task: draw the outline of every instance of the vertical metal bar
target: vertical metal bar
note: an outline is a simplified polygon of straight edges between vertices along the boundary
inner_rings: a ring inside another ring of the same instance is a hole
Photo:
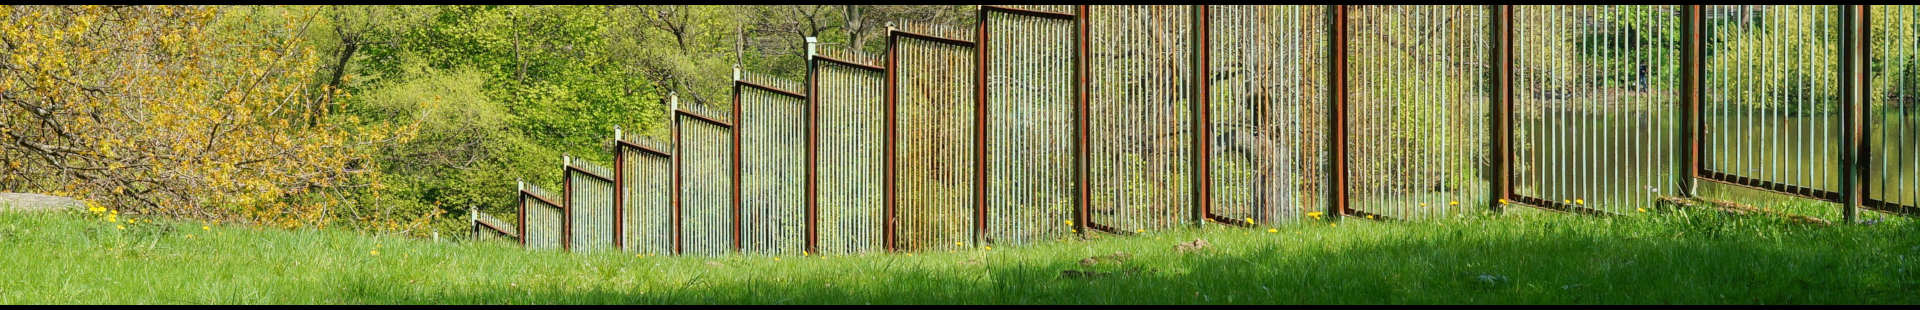
[[[518,204],[518,216],[516,229],[519,236],[518,240],[521,246],[525,249],[527,240],[526,235],[527,223],[526,208],[526,198],[525,185],[523,180],[516,180],[516,200]]]
[[[1203,225],[1211,214],[1211,210],[1210,145],[1211,140],[1209,106],[1209,85],[1211,77],[1208,66],[1210,45],[1207,22],[1208,16],[1208,5],[1193,5],[1190,20],[1193,33],[1191,46],[1194,52],[1190,60],[1193,81],[1190,85],[1190,109],[1192,116],[1191,127],[1192,132],[1190,149],[1192,153],[1191,170],[1192,177],[1189,181],[1193,189],[1191,198],[1193,206],[1192,221],[1196,227]]]
[[[897,193],[896,192],[896,135],[895,131],[897,126],[896,81],[897,55],[897,36],[893,33],[895,29],[889,25],[888,30],[885,76],[885,90],[884,99],[886,107],[883,115],[885,132],[883,142],[886,149],[883,161],[883,173],[884,203],[883,239],[886,251],[894,251],[894,231]]]
[[[1685,197],[1696,197],[1695,180],[1699,177],[1702,169],[1700,161],[1701,147],[1701,136],[1705,131],[1700,114],[1702,83],[1702,28],[1704,23],[1701,5],[1687,5],[1682,16],[1682,33],[1681,37],[1683,53],[1681,69],[1683,77],[1682,84],[1679,88],[1682,103],[1677,110],[1680,124],[1677,128],[1681,148],[1686,150],[1683,154],[1679,154],[1678,177],[1676,194]]]
[[[1347,211],[1348,204],[1347,189],[1348,158],[1347,154],[1346,119],[1347,96],[1346,85],[1347,55],[1347,5],[1330,5],[1328,16],[1330,36],[1328,81],[1330,86],[1329,93],[1329,120],[1328,124],[1331,128],[1329,138],[1331,170],[1328,174],[1331,179],[1329,186],[1331,201],[1327,211],[1329,219],[1337,219]]]
[[[613,243],[616,251],[625,250],[624,231],[625,192],[623,184],[625,176],[625,150],[620,141],[622,137],[619,129],[616,125],[614,139],[612,147],[614,157],[613,176],[613,198],[612,215]]]
[[[986,97],[987,42],[986,37],[987,9],[981,6],[978,10],[976,22],[975,41],[975,92],[975,157],[976,175],[974,185],[975,210],[973,244],[977,246],[984,243],[986,230],[987,197],[987,172],[989,168],[987,127],[988,107]]]
[[[1858,209],[1864,196],[1862,189],[1866,179],[1866,167],[1861,159],[1869,153],[1862,136],[1866,129],[1863,119],[1864,91],[1867,81],[1866,73],[1868,26],[1867,5],[1848,5],[1842,7],[1841,60],[1840,68],[1841,98],[1842,149],[1840,159],[1841,180],[1839,186],[1843,207],[1843,219],[1850,224],[1856,222]]]
[[[741,149],[742,109],[740,101],[741,86],[738,82],[740,78],[738,72],[740,67],[736,66],[735,83],[733,83],[731,115],[730,121],[734,124],[729,128],[731,160],[729,178],[730,184],[730,196],[732,247],[737,253],[742,247],[742,226],[741,215],[742,211],[741,194],[741,164],[742,156]]]
[[[1088,182],[1089,166],[1089,113],[1088,93],[1089,71],[1088,64],[1089,22],[1088,15],[1090,10],[1087,5],[1075,5],[1075,13],[1076,33],[1075,33],[1073,69],[1075,77],[1074,90],[1074,184],[1076,193],[1075,204],[1075,230],[1083,236],[1088,235],[1091,187]]]
[[[1490,82],[1492,109],[1488,114],[1492,119],[1489,135],[1492,139],[1490,164],[1494,167],[1489,175],[1489,209],[1495,212],[1503,212],[1500,202],[1506,200],[1511,192],[1512,154],[1512,108],[1511,77],[1513,68],[1511,56],[1512,42],[1512,5],[1494,5],[1489,7],[1491,15],[1490,39],[1492,72]]]
[[[563,167],[562,194],[561,209],[562,213],[561,226],[561,240],[562,250],[571,251],[572,228],[573,218],[573,196],[574,188],[572,180],[574,173],[568,169],[570,158],[563,155]]]
[[[807,62],[806,80],[805,135],[805,202],[805,253],[818,253],[818,164],[818,116],[819,112],[817,96],[818,80],[817,60],[813,59],[813,48],[810,47]]]

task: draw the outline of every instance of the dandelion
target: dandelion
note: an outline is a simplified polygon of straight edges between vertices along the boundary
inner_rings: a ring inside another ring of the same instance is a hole
[[[1067,220],[1066,219],[1065,224],[1070,226],[1073,225],[1073,221],[1071,220]]]
[[[1646,213],[1646,209],[1642,208],[1636,208],[1638,212],[1644,213],[1645,211]]]
[[[1457,201],[1450,201],[1449,205],[1455,206],[1459,205],[1459,202]]]
[[[1571,201],[1563,199],[1563,204],[1570,204],[1571,202]]]
[[[778,257],[774,257],[773,260],[776,261],[780,261],[780,258]]]
[[[1509,202],[1507,199],[1503,198],[1502,198],[1498,200],[1499,203],[1505,205],[1503,204],[1508,204]]]
[[[1254,223],[1254,221],[1250,218],[1245,218],[1244,221],[1250,224]]]
[[[191,239],[195,238],[195,235],[191,234],[189,234],[184,238]]]
[[[125,228],[125,226],[123,225],[116,225],[116,229],[124,230]]]
[[[1584,200],[1582,199],[1574,199],[1575,204],[1584,204]]]
[[[1273,229],[1271,228],[1267,230],[1267,232],[1272,233],[1277,233],[1277,229]]]
[[[1337,227],[1337,223],[1330,223],[1330,226],[1335,227]]]
[[[985,251],[986,250],[990,250],[989,251],[992,249],[991,246],[984,246]]]
[[[953,243],[957,246],[962,246],[962,243],[960,242],[955,242]]]
[[[381,253],[377,250],[371,250],[369,254],[373,256],[377,256]]]
[[[1374,215],[1367,215],[1367,218],[1370,219],[1370,220],[1375,218]]]
[[[1143,233],[1144,231],[1144,229],[1138,229],[1137,228],[1136,233]]]
[[[203,231],[210,231],[210,226],[204,225],[202,227]]]

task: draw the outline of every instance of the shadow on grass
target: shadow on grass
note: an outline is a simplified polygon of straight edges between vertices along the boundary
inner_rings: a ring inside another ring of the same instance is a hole
[[[1695,216],[1688,219],[1634,224],[1572,224],[1561,222],[1439,228],[1402,228],[1379,238],[1328,238],[1329,242],[1294,241],[1290,244],[1225,244],[1193,253],[1175,253],[1170,240],[1160,252],[1139,253],[1127,262],[1082,266],[1075,260],[988,256],[989,263],[965,268],[929,267],[934,261],[890,271],[834,269],[798,271],[782,275],[770,274],[724,281],[694,281],[682,288],[646,292],[602,287],[585,289],[521,288],[489,283],[467,288],[425,289],[419,294],[364,288],[393,285],[363,278],[346,280],[342,294],[365,302],[423,304],[469,303],[652,304],[1083,304],[1292,303],[1373,304],[1488,303],[1787,304],[1920,303],[1920,276],[1913,269],[1920,253],[1916,227],[1907,221],[1894,227],[1856,227],[1751,229],[1739,225],[1767,225]],[[1065,269],[1104,274],[1093,278],[1062,275]],[[714,272],[770,272],[722,267]],[[1284,238],[1259,239],[1286,242]]]

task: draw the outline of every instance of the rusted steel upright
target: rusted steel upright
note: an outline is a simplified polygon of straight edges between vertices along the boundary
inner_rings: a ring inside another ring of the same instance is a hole
[[[1677,127],[1679,147],[1685,153],[1679,154],[1678,175],[1683,177],[1677,179],[1676,194],[1687,197],[1696,196],[1696,182],[1702,171],[1700,160],[1701,149],[1700,134],[1704,132],[1704,125],[1700,116],[1700,108],[1702,103],[1703,45],[1702,35],[1704,22],[1702,5],[1687,5],[1682,16],[1682,84],[1679,88],[1682,103],[1677,109],[1680,123]]]
[[[818,235],[818,192],[817,188],[818,156],[818,133],[817,64],[814,59],[816,55],[817,39],[813,37],[808,37],[807,57],[806,86],[805,92],[807,103],[805,109],[805,171],[804,200],[806,233],[805,248],[805,253],[817,253]]]
[[[571,251],[572,228],[573,222],[573,209],[571,208],[573,200],[573,189],[572,182],[573,174],[569,170],[571,166],[571,157],[563,154],[563,162],[562,199],[561,203],[562,211],[561,245],[563,250]]]
[[[518,213],[516,232],[520,236],[518,241],[524,249],[526,246],[526,203],[527,193],[525,190],[525,184],[524,180],[516,180],[516,198]]]
[[[730,152],[731,156],[729,180],[730,185],[732,245],[735,252],[742,251],[742,221],[741,216],[742,210],[741,195],[742,191],[741,166],[742,153],[741,148],[741,121],[742,109],[740,101],[742,86],[736,81],[741,81],[740,68],[736,63],[734,70],[734,79],[731,103],[731,120],[733,124],[729,131],[730,137]]]
[[[1331,170],[1328,174],[1331,179],[1328,186],[1330,201],[1327,212],[1330,219],[1337,219],[1346,212],[1348,203],[1347,190],[1348,157],[1346,148],[1347,136],[1346,109],[1347,105],[1346,82],[1347,58],[1347,7],[1343,5],[1330,5],[1328,15],[1330,37],[1328,74],[1329,90],[1329,138]]]
[[[624,213],[625,209],[624,202],[626,198],[624,189],[625,161],[624,150],[621,145],[622,131],[617,124],[614,128],[614,140],[610,148],[613,152],[614,159],[613,172],[613,202],[612,215],[613,243],[616,251],[625,251],[624,242]]]
[[[1511,181],[1513,156],[1512,129],[1513,100],[1512,87],[1512,15],[1513,9],[1511,5],[1493,5],[1489,7],[1491,19],[1490,36],[1492,72],[1490,82],[1492,110],[1489,114],[1492,121],[1489,136],[1492,140],[1491,161],[1492,171],[1488,174],[1490,191],[1488,201],[1490,210],[1497,212],[1503,211],[1503,202],[1507,201],[1512,191]]]
[[[1211,148],[1209,84],[1211,78],[1209,62],[1208,6],[1204,5],[1193,5],[1190,20],[1193,33],[1191,45],[1194,52],[1191,58],[1192,81],[1190,90],[1192,123],[1191,128],[1193,135],[1191,140],[1192,146],[1191,179],[1193,190],[1191,199],[1194,207],[1192,219],[1196,226],[1204,224],[1211,214],[1211,181],[1210,174]]]
[[[672,232],[671,234],[673,254],[680,254],[683,250],[682,234],[683,229],[682,212],[682,192],[683,183],[680,169],[683,165],[682,142],[680,123],[681,114],[678,108],[678,99],[676,93],[669,93],[669,127],[672,137],[672,158],[671,175],[672,189],[670,193],[672,202],[671,217]]]
[[[883,160],[883,191],[884,195],[883,222],[883,239],[886,251],[893,251],[895,247],[894,236],[897,192],[896,179],[896,159],[895,161],[897,139],[895,131],[897,126],[897,107],[895,91],[896,87],[897,47],[897,37],[894,33],[894,27],[888,26],[886,66],[884,73],[885,92],[884,99],[886,108],[883,115],[885,131],[883,141],[885,148],[885,154]]]
[[[976,101],[975,114],[976,125],[975,146],[976,153],[975,204],[975,211],[973,242],[976,246],[985,243],[987,200],[987,172],[990,167],[988,155],[988,111],[986,87],[987,49],[986,30],[987,9],[983,6],[978,9],[976,21],[975,42],[975,97]]]
[[[1864,198],[1863,190],[1867,175],[1863,158],[1868,152],[1863,137],[1866,127],[1864,120],[1865,88],[1868,84],[1867,70],[1869,46],[1868,7],[1864,5],[1846,5],[1841,7],[1841,60],[1840,68],[1842,145],[1841,149],[1839,190],[1842,196],[1843,218],[1848,223],[1856,223],[1858,210]]]
[[[1090,10],[1087,5],[1076,5],[1074,51],[1072,66],[1075,77],[1074,90],[1074,134],[1073,156],[1074,164],[1073,174],[1075,191],[1074,212],[1075,216],[1074,231],[1084,236],[1089,233],[1089,209],[1091,194],[1091,189],[1088,183],[1089,165],[1089,139],[1090,131],[1088,117],[1090,113],[1088,99],[1089,68],[1088,63],[1089,24],[1088,15]]]

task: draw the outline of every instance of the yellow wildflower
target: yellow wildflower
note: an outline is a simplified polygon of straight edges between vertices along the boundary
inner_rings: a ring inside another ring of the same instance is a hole
[[[377,250],[371,250],[370,253],[370,255],[375,256],[379,255],[380,252]]]
[[[1369,219],[1373,219],[1375,218],[1374,215],[1367,215],[1368,220]]]
[[[123,225],[116,225],[116,229],[119,229],[124,230],[125,228],[125,226]]]
[[[184,238],[191,239],[195,238],[195,235],[191,234],[189,234]]]
[[[1637,211],[1643,213],[1647,211],[1643,208],[1637,208]]]
[[[773,259],[774,261],[778,261],[781,259],[778,257],[774,257]]]
[[[1330,226],[1337,227],[1337,223],[1330,223]]]
[[[1582,199],[1574,199],[1575,204],[1584,204],[1584,200]]]
[[[960,242],[955,242],[953,243],[957,246],[961,246],[964,245]]]
[[[205,225],[202,226],[203,230],[204,231],[210,231],[210,227]]]
[[[1250,218],[1245,218],[1244,221],[1250,224],[1255,222]]]
[[[1066,220],[1065,223],[1067,225],[1073,225],[1073,221],[1071,220]]]
[[[1143,233],[1144,231],[1144,229],[1138,229],[1137,228],[1136,233]]]
[[[1277,229],[1273,229],[1271,228],[1267,230],[1270,233],[1276,233],[1277,231]]]
[[[986,250],[990,250],[992,249],[991,246],[984,246],[985,251]]]
[[[1449,205],[1451,205],[1455,206],[1459,205],[1459,202],[1457,201],[1450,201]]]
[[[1497,201],[1501,204],[1508,204],[1509,202],[1507,199],[1503,198],[1502,198]]]
[[[1572,201],[1568,200],[1563,199],[1563,204],[1567,204],[1572,203],[1570,202]]]

